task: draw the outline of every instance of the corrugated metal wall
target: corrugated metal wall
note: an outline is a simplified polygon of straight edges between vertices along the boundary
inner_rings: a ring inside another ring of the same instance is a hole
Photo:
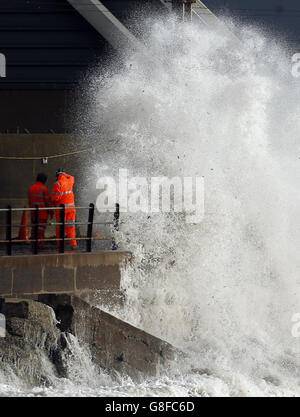
[[[96,60],[105,59],[111,48],[108,44],[69,4],[66,0],[1,0],[0,5],[0,52],[5,54],[7,61],[7,78],[0,78],[0,89],[68,89],[74,87]],[[254,23],[258,23],[263,27],[285,32],[290,42],[294,45],[299,45],[300,33],[299,25],[300,11],[299,0],[267,0],[262,3],[258,0],[249,0],[241,2],[237,0],[206,0],[206,4],[218,14],[225,9],[241,19]],[[160,14],[166,10],[159,0],[102,0],[103,4],[124,23],[138,32],[142,25],[142,17],[155,13]],[[134,17],[138,18],[133,22]]]
[[[48,132],[53,130],[58,134],[70,129],[68,114],[72,113],[72,106],[81,82],[97,62],[105,61],[112,51],[110,45],[65,0],[0,0],[0,53],[5,54],[7,61],[7,78],[0,78],[0,132]],[[228,10],[241,21],[258,23],[264,28],[274,32],[277,41],[280,33],[285,35],[294,52],[300,52],[297,50],[300,43],[300,6],[299,0],[267,0],[263,2],[256,0],[203,0],[216,14],[223,13],[224,9]],[[156,14],[160,15],[168,11],[159,0],[101,0],[105,6],[131,30],[137,35],[143,31],[143,19]]]
[[[6,56],[7,62],[7,78],[0,78],[0,89],[66,89],[73,88],[98,59],[104,59],[112,49],[103,37],[87,23],[81,15],[65,0],[11,0],[7,1],[1,0],[0,5],[0,52]],[[138,13],[139,17],[155,12],[161,12],[165,9],[159,0],[104,0],[103,4],[124,23],[128,24],[131,19]]]
[[[5,54],[7,61],[7,78],[0,78],[0,89],[66,89],[73,88],[84,75],[89,67],[98,59],[105,56],[110,47],[104,39],[70,6],[66,0],[13,0],[5,1],[1,0],[0,5],[0,52]]]
[[[103,37],[85,21],[83,17],[65,0],[0,0],[0,53],[5,54],[7,62],[7,78],[0,78],[0,133],[47,133],[51,132],[62,133],[72,130],[72,116],[77,95],[80,91],[80,82],[86,78],[95,63],[104,62],[115,52]],[[104,4],[124,23],[128,26],[130,19],[136,17],[133,11],[138,10],[138,23],[143,14],[147,17],[149,13],[166,9],[159,0],[105,0]]]

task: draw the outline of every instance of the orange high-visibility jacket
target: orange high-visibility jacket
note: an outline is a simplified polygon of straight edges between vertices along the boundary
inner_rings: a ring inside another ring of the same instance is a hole
[[[70,208],[74,208],[75,204],[74,199],[73,186],[75,181],[74,177],[65,173],[59,175],[57,181],[53,185],[52,191],[51,198],[55,205],[58,206],[61,204],[65,205],[66,209]]]
[[[50,197],[49,191],[47,186],[41,182],[37,182],[29,188],[28,192],[28,196],[29,206],[32,208],[36,207],[41,208],[49,207],[51,202]],[[48,217],[48,210],[43,210],[39,211],[39,219],[47,219]]]

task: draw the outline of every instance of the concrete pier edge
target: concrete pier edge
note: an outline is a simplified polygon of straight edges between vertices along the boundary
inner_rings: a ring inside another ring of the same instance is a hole
[[[0,297],[20,297],[28,295],[34,295],[52,293],[80,294],[88,291],[103,290],[109,290],[120,291],[120,286],[121,274],[120,269],[122,265],[129,261],[131,256],[130,252],[122,251],[102,251],[104,252],[81,253],[47,254],[24,256],[0,256]]]

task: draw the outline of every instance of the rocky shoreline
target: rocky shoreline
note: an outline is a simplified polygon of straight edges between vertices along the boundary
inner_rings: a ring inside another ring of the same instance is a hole
[[[0,312],[6,316],[6,337],[0,339],[0,362],[4,370],[10,368],[16,376],[23,380],[27,384],[33,386],[48,385],[50,382],[44,371],[46,369],[52,368],[53,375],[59,377],[66,377],[66,371],[63,364],[63,351],[66,347],[66,343],[64,335],[57,327],[57,321],[53,309],[43,304],[31,300],[18,302],[5,302],[2,298],[0,301]]]
[[[92,306],[75,296],[49,294],[39,296],[39,301],[27,300],[8,300],[0,299],[0,312],[6,316],[6,337],[0,339],[0,366],[4,371],[9,369],[26,384],[30,386],[47,386],[51,385],[53,378],[68,378],[68,357],[71,353],[68,341],[71,335],[77,338],[78,342],[90,351],[92,362],[101,369],[105,371],[126,375],[136,380],[140,380],[146,376],[157,376],[161,369],[165,369],[175,359],[176,351],[171,345],[132,326]]]

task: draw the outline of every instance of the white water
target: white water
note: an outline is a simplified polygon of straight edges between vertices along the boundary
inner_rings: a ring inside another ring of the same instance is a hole
[[[282,47],[253,29],[239,29],[240,44],[216,31],[176,23],[171,21],[154,22],[145,42],[148,55],[138,52],[128,54],[123,67],[95,75],[89,93],[93,100],[93,118],[88,120],[91,136],[98,132],[97,141],[104,144],[89,171],[90,192],[94,191],[98,176],[117,174],[119,168],[128,168],[132,176],[205,176],[205,219],[199,225],[187,225],[182,216],[166,215],[123,214],[119,244],[134,253],[133,265],[123,272],[122,283],[127,295],[125,308],[112,313],[190,353],[190,358],[183,363],[174,363],[174,374],[138,384],[126,379],[94,374],[86,352],[79,354],[85,358],[70,380],[55,382],[53,388],[29,390],[27,395],[293,395],[300,395],[300,340],[291,336],[292,314],[300,312],[299,281],[300,259],[298,253],[300,241],[299,212],[299,144],[300,118],[299,81],[292,78],[289,58]],[[84,376],[84,383],[77,382]]]

